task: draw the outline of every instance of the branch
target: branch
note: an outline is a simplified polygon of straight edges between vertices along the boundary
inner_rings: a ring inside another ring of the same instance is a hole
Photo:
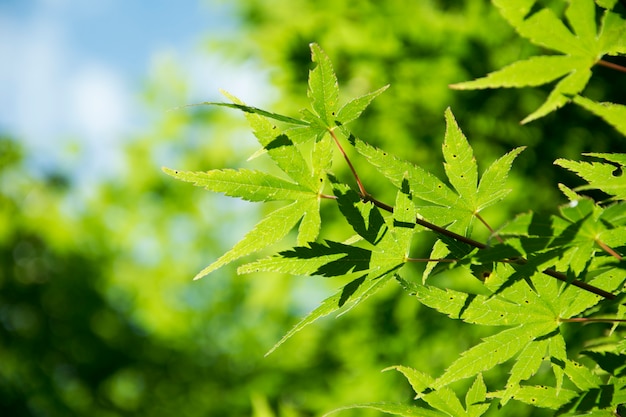
[[[332,130],[329,130],[331,136],[340,150],[350,169],[359,187],[359,191],[362,201],[371,203],[377,207],[390,213],[394,211],[394,207],[378,200],[366,192],[364,187],[355,169],[346,153]],[[615,299],[616,295],[579,280],[569,280],[567,275],[551,269],[545,269],[542,273],[549,276],[577,287],[607,299]],[[467,244],[480,250],[485,249],[489,246],[485,244],[443,228],[418,217],[414,222],[437,233]],[[528,261],[523,258],[515,259],[516,263],[524,264]]]
[[[626,323],[625,319],[600,318],[573,318],[565,319],[559,318],[560,323],[561,322],[576,322],[587,323],[585,322],[592,323],[590,322],[599,323]]]
[[[598,64],[621,72],[625,72],[626,74],[626,67],[625,67],[621,65],[606,61],[601,59],[596,63]]]

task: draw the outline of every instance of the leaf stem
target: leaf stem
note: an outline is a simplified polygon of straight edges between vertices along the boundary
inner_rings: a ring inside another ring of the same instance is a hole
[[[329,132],[335,143],[339,149],[348,165],[357,183],[360,192],[362,196],[367,196],[369,195],[365,189],[362,182],[359,177],[355,169],[345,151],[339,141],[333,130],[329,128]]]
[[[602,60],[597,61],[597,64],[622,72],[626,72],[626,67],[625,67],[621,65],[606,61],[601,59]]]
[[[593,323],[626,323],[626,319],[599,318],[571,318],[567,319],[559,318],[560,323],[561,322],[571,322],[586,323],[584,322]]]
[[[623,257],[617,253],[617,252],[607,245],[602,241],[596,238],[595,242],[606,252],[617,259],[617,260],[622,261]]]
[[[478,212],[474,212],[474,216],[479,219],[484,226],[488,229],[492,236],[496,236],[495,237],[500,243],[504,243],[503,239],[496,233],[493,229],[484,219]]]

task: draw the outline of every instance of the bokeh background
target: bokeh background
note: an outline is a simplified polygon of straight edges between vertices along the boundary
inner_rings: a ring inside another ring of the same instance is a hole
[[[179,106],[217,98],[222,87],[250,104],[293,115],[306,104],[306,76],[310,67],[309,42],[318,42],[334,62],[345,99],[392,84],[353,127],[358,136],[439,174],[443,173],[440,150],[444,130],[443,111],[451,106],[482,167],[515,146],[529,146],[514,166],[509,183],[514,191],[506,201],[484,214],[493,227],[528,209],[551,212],[564,201],[555,184],[577,185],[576,179],[551,163],[558,157],[577,159],[582,152],[624,152],[623,137],[598,119],[573,105],[523,127],[518,122],[542,103],[550,88],[469,92],[451,91],[447,84],[475,78],[511,62],[543,51],[519,38],[486,0],[271,0],[126,2],[119,0],[1,0],[0,9],[0,416],[234,416],[279,417],[314,416],[351,403],[380,401],[411,402],[411,389],[401,376],[380,370],[392,365],[405,364],[436,375],[461,352],[489,333],[489,329],[463,326],[427,310],[393,284],[343,317],[325,319],[299,333],[272,355],[263,356],[286,331],[343,283],[321,278],[265,275],[236,276],[231,266],[197,282],[190,281],[194,274],[231,247],[268,209],[225,198],[170,179],[160,171],[162,166],[194,170],[242,166],[258,148],[241,115],[224,109]],[[585,94],[597,100],[624,102],[625,76],[598,67]],[[354,160],[368,185],[381,200],[390,199],[389,187],[355,155]],[[332,236],[350,235],[331,203],[322,211]],[[425,234],[416,244],[416,254],[426,255],[433,238]],[[495,387],[507,377],[500,370],[484,376]],[[542,415],[521,404],[509,413]],[[344,416],[376,416],[375,411],[343,411]],[[455,285],[454,276],[441,278],[442,285]],[[560,11],[560,2],[540,2]],[[349,179],[344,166],[334,170]]]

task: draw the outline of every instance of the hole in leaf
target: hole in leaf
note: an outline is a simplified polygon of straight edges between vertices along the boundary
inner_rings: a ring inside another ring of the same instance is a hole
[[[612,176],[615,177],[621,177],[623,173],[622,167],[621,166],[617,166],[615,170],[612,172]]]

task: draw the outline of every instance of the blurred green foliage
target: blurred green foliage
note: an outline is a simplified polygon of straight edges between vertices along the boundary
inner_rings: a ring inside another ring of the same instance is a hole
[[[224,110],[196,108],[164,113],[190,97],[183,70],[172,65],[159,68],[146,85],[145,106],[154,117],[153,125],[126,143],[124,169],[108,181],[87,186],[55,172],[44,178],[28,175],[18,141],[5,137],[0,143],[0,415],[10,416],[171,416],[228,416],[281,417],[314,416],[337,407],[358,402],[411,400],[410,388],[400,375],[379,370],[402,363],[436,375],[460,353],[490,333],[488,329],[469,329],[461,323],[445,320],[396,288],[388,288],[344,317],[323,321],[303,331],[266,359],[262,355],[302,316],[343,283],[326,280],[268,275],[235,276],[233,267],[196,283],[189,278],[233,245],[260,216],[253,205],[231,201],[173,181],[160,172],[161,164],[195,170],[239,166],[257,149],[241,118]],[[549,89],[459,92],[448,89],[450,83],[472,79],[537,52],[537,48],[518,38],[488,1],[322,0],[239,0],[235,6],[243,28],[231,39],[207,42],[207,53],[219,52],[242,60],[253,57],[269,68],[280,97],[270,108],[288,114],[304,106],[310,42],[316,41],[330,54],[345,94],[353,97],[387,84],[391,86],[352,128],[361,138],[432,170],[442,172],[440,149],[444,129],[443,110],[451,105],[479,160],[490,160],[518,145],[530,147],[514,165],[509,184],[514,191],[507,201],[484,215],[496,226],[527,208],[552,210],[564,200],[555,188],[558,181],[574,183],[574,176],[551,164],[558,157],[577,159],[581,152],[625,151],[617,132],[582,109],[571,106],[522,128],[518,122],[542,102]],[[624,94],[626,80],[608,69],[596,69],[587,95],[607,101]],[[381,199],[387,198],[385,182],[363,168],[364,177]],[[443,276],[441,286],[466,285],[472,277]],[[376,416],[378,412],[345,410],[341,416]],[[321,214],[330,222],[340,218],[330,205]],[[505,380],[506,375],[487,374],[485,382]],[[516,416],[530,415],[531,409],[520,404]],[[252,162],[265,165],[263,157]]]

